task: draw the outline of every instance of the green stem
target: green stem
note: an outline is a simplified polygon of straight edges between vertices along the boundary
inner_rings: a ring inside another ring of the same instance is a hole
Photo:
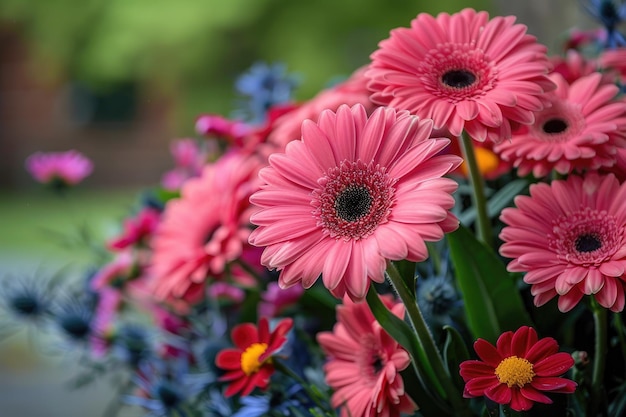
[[[409,321],[414,329],[419,342],[422,346],[435,375],[438,377],[438,381],[442,386],[448,400],[455,411],[455,415],[459,416],[467,414],[467,409],[464,405],[463,401],[450,376],[430,331],[425,321],[414,296],[412,292],[406,285],[395,266],[392,262],[388,261],[386,270],[388,278],[404,305]]]
[[[591,298],[591,307],[594,319],[595,335],[595,349],[593,361],[592,382],[591,388],[590,403],[591,416],[607,415],[603,380],[606,363],[607,345],[608,330],[607,327],[607,313],[606,309],[598,304],[596,300]]]
[[[620,313],[613,313],[613,326],[615,329],[620,345],[622,355],[624,363],[626,363],[626,337],[624,333],[624,324],[621,318]]]
[[[484,181],[479,169],[474,150],[471,137],[464,131],[459,139],[465,162],[468,168],[469,179],[472,189],[472,201],[477,213],[476,227],[478,239],[493,248],[493,233],[491,227],[491,222],[487,210],[487,202],[484,191]]]
[[[309,397],[322,411],[326,411],[327,407],[322,404],[317,393],[312,390],[309,383],[308,383],[296,373],[291,369],[275,357],[272,360],[274,366],[278,371],[291,378],[303,387]]]

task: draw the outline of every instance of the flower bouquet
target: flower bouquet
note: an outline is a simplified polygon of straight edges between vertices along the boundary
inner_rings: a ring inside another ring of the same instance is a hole
[[[120,391],[107,413],[113,416],[121,406],[137,406],[149,416],[504,416],[522,415],[619,416],[626,410],[626,329],[622,319],[626,285],[626,102],[622,93],[626,70],[626,42],[617,25],[626,18],[626,4],[591,0],[584,5],[603,25],[601,30],[570,32],[562,54],[553,56],[511,16],[496,17],[471,9],[437,15],[419,14],[406,27],[393,29],[365,65],[343,80],[302,103],[290,99],[297,83],[280,65],[257,64],[235,85],[248,104],[233,120],[216,114],[199,115],[195,125],[199,138],[179,139],[171,147],[176,167],[164,174],[159,186],[146,191],[115,237],[107,242],[108,259],[75,288],[69,285],[52,298],[36,281],[5,290],[5,308],[16,316],[53,324],[65,340],[80,348],[85,373],[78,382],[121,375]],[[37,179],[70,186],[77,182],[80,169],[40,155],[27,164]]]

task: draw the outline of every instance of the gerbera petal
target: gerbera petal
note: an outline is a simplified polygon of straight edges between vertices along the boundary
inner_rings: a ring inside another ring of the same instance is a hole
[[[479,339],[474,342],[474,349],[482,361],[483,361],[495,369],[500,363],[504,358],[494,346],[488,342],[483,339]]]
[[[558,353],[555,353],[533,364],[533,368],[536,374],[537,375],[543,377],[550,377],[562,375],[574,365],[574,361],[571,355],[567,353],[562,352]]]

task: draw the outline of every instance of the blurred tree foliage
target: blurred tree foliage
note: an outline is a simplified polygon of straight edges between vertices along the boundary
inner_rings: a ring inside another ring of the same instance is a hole
[[[235,99],[233,84],[236,77],[257,61],[284,62],[289,70],[300,75],[302,82],[297,98],[309,98],[336,76],[346,75],[367,62],[369,55],[394,27],[408,26],[411,19],[419,12],[455,12],[466,6],[489,10],[491,0],[438,0],[330,0],[300,1],[291,0],[1,0],[0,5],[0,22],[20,32],[30,44],[35,58],[35,74],[45,80],[71,79],[101,90],[121,82],[139,82],[140,88],[158,88],[176,96],[180,105],[179,119],[188,129],[191,117],[200,112],[216,112],[228,114]]]

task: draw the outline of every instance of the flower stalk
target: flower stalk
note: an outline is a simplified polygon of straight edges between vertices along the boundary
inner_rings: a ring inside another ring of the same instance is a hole
[[[484,191],[484,180],[480,172],[474,150],[471,137],[464,131],[459,138],[464,160],[467,165],[469,176],[469,180],[472,190],[472,201],[476,210],[477,215],[476,222],[476,228],[478,239],[492,248],[493,232],[492,234],[491,223],[487,210],[487,202]]]
[[[607,323],[607,310],[598,303],[595,299],[591,299],[591,308],[594,318],[595,340],[591,387],[589,415],[595,416],[600,415],[606,415],[606,398],[604,390],[604,374],[606,365],[607,341],[608,334]]]
[[[397,269],[393,263],[389,261],[387,263],[386,275],[401,300],[405,305],[407,316],[415,332],[415,334],[427,357],[429,364],[432,368],[434,373],[438,378],[438,382],[442,387],[446,395],[446,398],[454,410],[456,416],[460,416],[469,415],[467,408],[464,406],[463,401],[450,376],[423,316],[414,295],[405,284]]]

